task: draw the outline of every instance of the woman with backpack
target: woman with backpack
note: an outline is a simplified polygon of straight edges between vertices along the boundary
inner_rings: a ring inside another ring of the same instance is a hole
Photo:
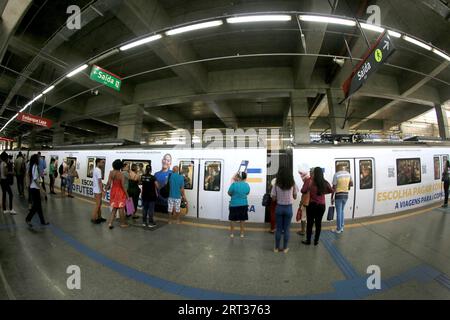
[[[309,205],[306,207],[307,217],[307,232],[306,239],[301,242],[306,245],[311,245],[311,240],[313,225],[315,225],[315,234],[314,245],[318,245],[321,230],[322,220],[325,210],[325,194],[329,194],[333,192],[331,185],[323,178],[323,171],[320,167],[316,167],[313,172],[310,178],[305,181],[301,190],[302,194],[310,193]]]

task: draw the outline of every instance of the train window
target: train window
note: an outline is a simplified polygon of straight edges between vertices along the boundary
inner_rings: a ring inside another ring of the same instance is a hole
[[[441,178],[440,175],[440,161],[439,156],[435,156],[434,159],[434,178],[435,180],[439,180]]]
[[[348,160],[339,160],[335,162],[335,172],[338,172],[340,169],[348,172],[351,173],[350,168],[350,161]]]
[[[361,160],[359,161],[360,171],[360,189],[372,189],[373,187],[373,175],[372,160]]]
[[[421,182],[421,167],[420,158],[413,158],[409,159],[396,159],[397,167],[397,186],[403,185],[412,184]]]
[[[221,163],[217,161],[207,161],[206,163],[205,161],[204,182],[204,190],[209,191],[220,191],[221,185]]]
[[[179,165],[180,174],[184,176],[185,183],[184,184],[184,189],[188,190],[192,190],[193,188],[194,167],[194,162],[192,161],[181,161]]]
[[[123,165],[128,164],[129,166],[130,171],[133,165],[136,165],[137,167],[137,174],[142,175],[145,173],[145,169],[147,165],[151,165],[151,161],[149,160],[134,160],[124,159],[121,161],[125,164]]]
[[[88,157],[87,160],[88,158],[87,164],[88,162],[87,171],[87,177],[89,178],[93,178],[93,174],[95,166],[96,160],[96,159],[100,159],[105,161],[106,163],[106,158],[102,157]],[[105,165],[102,170],[102,180],[104,179],[105,173]]]

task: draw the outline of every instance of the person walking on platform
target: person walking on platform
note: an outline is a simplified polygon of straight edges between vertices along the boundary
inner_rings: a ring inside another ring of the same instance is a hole
[[[46,202],[48,198],[47,197],[46,192],[45,177],[46,163],[44,157],[41,156],[41,152],[38,152],[39,162],[39,173],[41,177],[41,181],[42,189],[44,191],[45,197]]]
[[[76,168],[76,164],[74,160],[71,160],[69,164],[67,175],[67,185],[68,197],[70,198],[74,198],[72,194],[73,190],[73,185],[75,178],[78,178],[78,174]]]
[[[56,195],[54,194],[56,194],[54,190],[55,179],[56,165],[56,160],[53,158],[52,157],[50,162],[49,169],[50,187],[50,194]]]
[[[26,222],[31,228],[32,226],[31,222],[33,217],[37,212],[39,218],[42,225],[48,225],[49,223],[45,221],[42,209],[40,189],[41,176],[39,172],[39,157],[36,153],[31,157],[30,161],[28,173],[28,178],[30,182],[30,190],[32,206],[26,218]]]
[[[14,169],[16,177],[17,183],[17,187],[20,198],[25,196],[24,191],[24,182],[26,171],[26,167],[25,160],[22,153],[20,151],[14,163]]]
[[[272,200],[277,202],[275,211],[276,217],[276,222],[275,245],[274,252],[282,251],[286,254],[289,250],[288,246],[290,235],[290,229],[293,213],[292,205],[297,196],[299,190],[295,182],[291,171],[286,167],[280,167],[277,174],[275,186],[272,189],[271,194]],[[282,235],[283,237],[283,249],[280,247]]]
[[[121,160],[118,159],[113,162],[113,170],[110,171],[106,188],[106,190],[110,190],[110,205],[112,209],[110,217],[108,222],[109,230],[114,228],[113,224],[117,211],[119,211],[120,219],[122,228],[129,227],[125,220],[124,208],[126,204],[126,199],[128,198],[128,194],[125,185],[124,177],[121,171],[123,164]]]
[[[323,175],[323,171],[320,167],[316,167],[310,179],[306,180],[301,190],[302,194],[310,192],[310,200],[306,210],[307,212],[307,234],[306,239],[301,242],[306,245],[310,245],[311,243],[312,229],[315,224],[315,234],[314,245],[318,245],[321,231],[322,220],[325,209],[325,194],[333,193],[333,190],[329,183],[324,179]]]
[[[247,173],[242,171],[241,175],[237,174],[234,180],[236,180],[229,186],[228,194],[231,198],[229,208],[230,232],[230,237],[233,238],[234,236],[234,227],[233,222],[238,221],[240,222],[240,237],[243,238],[244,236],[244,231],[245,223],[248,219],[248,202],[247,197],[250,192],[250,186],[246,181],[247,177]]]
[[[5,151],[0,154],[0,161],[1,159],[0,168],[0,182],[2,190],[2,204],[4,214],[9,213],[15,216],[16,212],[13,208],[13,195],[8,178],[8,155]],[[6,196],[7,192],[9,196],[9,210],[5,209],[7,208],[6,203]]]
[[[353,181],[350,173],[345,170],[345,165],[338,165],[338,171],[334,174],[333,181],[333,192],[331,198],[331,204],[334,205],[335,203],[336,213],[336,218],[337,226],[335,230],[331,231],[339,234],[344,231],[344,211],[346,203],[348,199],[348,194],[350,189],[353,185]]]
[[[447,208],[448,206],[449,191],[450,177],[450,162],[448,159],[445,164],[444,170],[442,174],[442,180],[444,187],[444,203],[442,206],[443,208]]]
[[[132,198],[134,206],[134,212],[128,213],[129,215],[133,214],[132,219],[136,219],[138,218],[136,214],[138,208],[138,204],[141,191],[139,187],[140,177],[140,176],[137,172],[138,167],[136,164],[132,164],[131,169],[129,173],[128,186],[128,193],[131,198]]]
[[[157,194],[158,184],[155,177],[151,173],[153,168],[149,165],[146,165],[145,173],[141,176],[142,190],[142,195],[141,195],[143,203],[143,226],[152,228],[156,226],[153,216],[154,216],[155,203],[157,199]]]
[[[95,205],[93,209],[91,222],[96,223],[94,224],[99,224],[106,221],[101,214],[102,203],[102,199],[106,193],[103,188],[102,175],[102,170],[104,170],[105,163],[105,159],[96,158],[95,163],[96,166],[93,171],[93,190],[95,202]]]
[[[177,224],[180,224],[180,216],[181,202],[183,199],[187,203],[185,195],[184,184],[184,177],[179,174],[179,170],[178,166],[174,166],[172,172],[169,177],[169,186],[170,188],[168,202],[169,224],[172,223],[172,219],[176,219]]]

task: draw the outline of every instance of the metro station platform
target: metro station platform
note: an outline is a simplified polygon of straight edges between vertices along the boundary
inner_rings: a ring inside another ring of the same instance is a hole
[[[347,222],[345,233],[338,235],[330,232],[331,226],[325,226],[318,246],[305,246],[300,243],[301,238],[291,229],[290,251],[286,254],[273,252],[274,236],[267,232],[267,225],[250,225],[244,238],[230,238],[226,223],[213,223],[206,221],[186,220],[180,225],[168,224],[163,215],[157,219],[158,228],[146,230],[140,226],[140,221],[126,229],[116,228],[109,230],[106,224],[95,225],[90,222],[92,200],[78,197],[71,199],[58,195],[50,196],[47,203],[43,202],[44,211],[50,225],[42,228],[36,219],[32,230],[24,223],[28,204],[15,194],[14,203],[17,216],[0,213],[0,299],[203,299],[450,299],[450,210],[433,207],[400,215]],[[81,289],[69,290],[67,286],[67,268],[72,265],[80,266],[81,274]],[[381,274],[381,289],[369,290],[367,286],[367,268],[372,265],[380,266]],[[109,209],[103,208],[103,217],[109,216]]]

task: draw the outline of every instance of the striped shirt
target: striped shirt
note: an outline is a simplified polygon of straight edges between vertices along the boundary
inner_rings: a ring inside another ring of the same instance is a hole
[[[352,178],[350,173],[346,171],[340,171],[336,172],[333,178],[333,184],[336,193],[348,193],[350,185],[351,184],[353,184]]]
[[[278,205],[292,205],[294,201],[294,195],[296,196],[298,193],[298,188],[296,184],[293,184],[295,185],[288,190],[282,190],[280,187],[276,186],[272,188],[271,195],[272,197],[276,197],[276,201]]]

